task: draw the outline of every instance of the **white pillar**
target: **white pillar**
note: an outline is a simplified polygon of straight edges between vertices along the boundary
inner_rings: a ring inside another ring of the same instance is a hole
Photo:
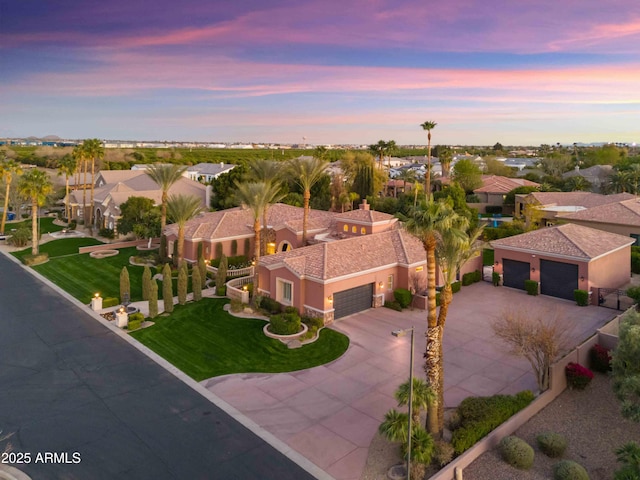
[[[124,310],[118,310],[116,314],[116,323],[119,328],[123,328],[127,327],[128,323],[128,313]]]
[[[102,309],[102,305],[103,299],[99,295],[92,297],[91,303],[91,307],[93,311],[103,310]]]

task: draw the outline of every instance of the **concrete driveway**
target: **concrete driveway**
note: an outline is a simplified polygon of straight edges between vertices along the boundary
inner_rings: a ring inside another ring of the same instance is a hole
[[[393,395],[399,384],[409,378],[409,337],[397,338],[391,335],[391,330],[416,326],[414,375],[424,377],[422,354],[425,348],[426,311],[397,312],[380,307],[339,320],[333,327],[349,336],[351,343],[345,355],[330,364],[302,371],[283,374],[237,374],[205,380],[203,385],[337,479],[344,480],[359,480],[365,464],[370,443],[386,412],[397,405]],[[532,297],[523,292],[482,282],[462,289],[455,297],[449,311],[444,340],[445,362],[445,401],[447,407],[455,407],[466,396],[516,392],[536,388],[535,378],[527,361],[507,355],[505,345],[494,337],[490,325],[492,319],[511,306],[548,315],[557,315],[572,328],[572,337],[577,345],[616,315],[616,311],[598,307],[579,307],[573,302],[542,296]]]

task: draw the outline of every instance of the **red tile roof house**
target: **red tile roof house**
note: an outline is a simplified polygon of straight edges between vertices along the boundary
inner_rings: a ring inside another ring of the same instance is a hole
[[[503,205],[505,197],[508,193],[516,188],[524,186],[539,187],[540,184],[521,178],[512,178],[493,175],[482,177],[482,186],[474,190],[473,192],[483,204],[496,205]]]
[[[572,224],[563,224],[493,241],[495,263],[494,271],[503,275],[503,285],[524,290],[524,280],[534,280],[538,282],[541,294],[572,300],[576,289],[592,292],[591,303],[597,305],[598,298],[597,288],[618,288],[628,283],[630,278],[630,247],[634,240],[629,237]]]

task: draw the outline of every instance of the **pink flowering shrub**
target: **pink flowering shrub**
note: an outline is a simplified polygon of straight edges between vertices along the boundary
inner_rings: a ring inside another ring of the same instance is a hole
[[[565,371],[567,379],[567,383],[570,388],[574,388],[580,390],[584,389],[590,382],[593,378],[593,372],[588,368],[576,363],[571,362],[565,367]]]

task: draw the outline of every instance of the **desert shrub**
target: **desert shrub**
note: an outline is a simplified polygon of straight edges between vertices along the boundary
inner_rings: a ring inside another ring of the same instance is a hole
[[[454,294],[460,291],[461,287],[461,281],[451,282],[451,289],[453,294]]]
[[[475,282],[475,272],[469,272],[462,275],[462,285],[464,286],[468,286]]]
[[[299,316],[299,312],[297,308],[293,306],[286,306],[285,308],[284,306],[283,312],[287,314],[295,314]]]
[[[23,257],[22,262],[27,266],[35,265],[43,263],[47,261],[49,257],[48,253],[40,253],[36,255],[34,255],[30,254]]]
[[[413,296],[409,290],[404,288],[398,288],[393,291],[395,300],[402,308],[406,308],[412,303]]]
[[[574,298],[578,306],[586,306],[588,305],[589,295],[588,291],[577,289],[575,290],[574,291]]]
[[[593,378],[593,374],[591,370],[581,365],[576,363],[570,362],[565,368],[566,377],[568,386],[573,389],[582,390],[590,383]]]
[[[242,302],[238,299],[232,299],[230,303],[230,308],[232,312],[237,312],[235,313],[242,311],[243,307],[243,306]]]
[[[116,306],[120,304],[120,302],[118,298],[112,297],[108,297],[104,299],[102,304],[103,308],[108,308]]]
[[[296,313],[281,313],[283,314],[272,315],[270,318],[269,332],[279,335],[292,335],[300,332],[301,326],[301,319]]]
[[[25,247],[31,239],[31,233],[32,235],[31,229],[24,227],[19,227],[16,231],[11,233],[11,237],[8,238],[7,243],[16,247]]]
[[[496,272],[493,272],[492,275],[492,282],[494,286],[499,286],[500,284],[500,274]]]
[[[614,476],[614,480],[640,480],[640,445],[634,441],[628,442],[615,450],[617,461],[622,464],[621,468],[615,471]]]
[[[396,301],[389,301],[384,303],[384,306],[387,308],[398,311],[402,311],[402,306]]]
[[[528,470],[532,467],[534,459],[534,452],[533,448],[520,438],[513,436],[507,436],[502,439],[499,444],[499,449],[503,460],[513,467],[524,470]]]
[[[98,234],[100,236],[109,239],[114,239],[116,235],[114,230],[113,229],[105,228],[100,228]]]
[[[612,363],[613,391],[621,402],[623,416],[640,423],[640,313],[635,310],[628,310],[621,319],[619,329],[619,340],[616,348],[613,353]]]
[[[633,299],[635,303],[639,303],[640,301],[640,286],[634,286],[636,287],[631,287],[626,290],[626,295]]]
[[[438,466],[442,467],[451,462],[453,458],[454,452],[453,446],[449,443],[442,440],[436,440],[434,443],[434,447],[432,455],[433,460]]]
[[[537,296],[538,294],[538,282],[533,280],[525,280],[524,283],[525,289],[528,295]]]
[[[513,415],[529,405],[535,397],[531,391],[526,390],[514,395],[496,395],[489,397],[469,397],[462,401],[458,407],[457,412],[460,418],[460,426],[452,433],[452,444],[455,450],[459,454],[465,451],[486,435]]]
[[[609,372],[611,368],[611,355],[609,350],[599,344],[595,344],[590,350],[589,354],[590,366],[591,370],[603,373]]]
[[[553,465],[553,476],[554,480],[589,480],[588,472],[579,464],[570,460],[563,460]]]
[[[274,299],[267,297],[263,297],[259,305],[263,309],[272,314],[276,314],[282,312],[282,305]]]
[[[554,458],[562,456],[567,446],[567,440],[563,435],[552,432],[545,432],[538,435],[536,439],[538,446],[543,453],[548,456]]]

